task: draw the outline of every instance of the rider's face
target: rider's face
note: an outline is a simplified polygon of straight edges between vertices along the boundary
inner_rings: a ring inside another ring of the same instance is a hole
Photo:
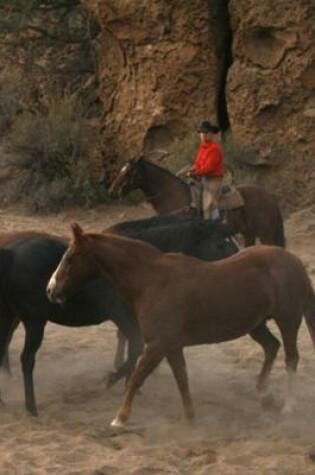
[[[210,141],[212,140],[213,136],[212,132],[200,132],[199,137],[200,135],[200,140],[201,142]]]

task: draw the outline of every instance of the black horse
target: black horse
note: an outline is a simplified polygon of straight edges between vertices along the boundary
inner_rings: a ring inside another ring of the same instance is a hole
[[[51,274],[58,264],[67,247],[67,239],[42,233],[28,232],[0,236],[0,362],[4,357],[13,333],[20,320],[25,328],[25,343],[21,356],[21,360],[24,380],[26,409],[33,415],[38,414],[34,390],[33,375],[36,354],[42,342],[47,321],[68,326],[83,326],[99,324],[109,319],[113,321],[128,340],[129,346],[128,359],[111,378],[111,383],[130,373],[142,351],[143,345],[136,318],[126,303],[108,281],[99,277],[83,287],[63,306],[52,304],[46,296],[46,286]],[[235,244],[229,237],[225,228],[210,222],[189,221],[177,222],[173,225],[158,226],[158,219],[154,224],[150,220],[135,223],[136,231],[132,231],[132,222],[111,228],[113,232],[119,232],[119,227],[125,227],[124,233],[152,243],[164,251],[185,252],[210,260],[215,260],[232,254],[237,251]],[[139,231],[142,226],[150,226],[150,228]]]
[[[209,220],[205,220],[188,217],[184,215],[172,216],[156,216],[140,220],[122,222],[106,230],[121,234],[136,239],[140,239],[156,246],[160,250],[164,252],[181,252],[205,260],[213,261],[222,259],[238,251],[238,248],[228,226]]]

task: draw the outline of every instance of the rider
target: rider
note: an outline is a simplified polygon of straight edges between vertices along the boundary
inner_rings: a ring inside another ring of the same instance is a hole
[[[211,124],[208,120],[203,120],[197,130],[200,135],[201,144],[198,149],[194,163],[187,173],[188,176],[200,179],[202,190],[202,201],[203,217],[206,219],[212,218],[217,219],[220,215],[218,207],[218,199],[221,191],[223,179],[225,172],[223,161],[223,152],[219,143],[213,139],[213,136],[220,131],[219,127]]]

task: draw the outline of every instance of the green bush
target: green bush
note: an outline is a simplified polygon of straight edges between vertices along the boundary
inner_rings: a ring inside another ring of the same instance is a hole
[[[16,178],[12,184],[14,191],[13,196],[19,196],[20,200],[26,208],[31,211],[48,212],[57,211],[66,204],[76,204],[88,206],[99,201],[104,201],[106,194],[103,188],[93,181],[88,151],[89,144],[85,137],[87,130],[79,107],[71,100],[66,98],[54,102],[46,114],[37,112],[33,113],[26,111],[19,115],[14,122],[10,136],[11,142],[11,148],[14,152],[11,164],[17,169]]]
[[[0,81],[0,137],[8,133],[15,116],[19,108],[19,102],[20,90],[16,80],[12,77],[2,77]]]
[[[13,149],[23,154],[23,162],[20,166],[29,167],[38,172],[42,175],[43,179],[50,180],[54,180],[58,177],[62,178],[70,175],[73,168],[77,161],[84,154],[83,137],[83,119],[78,106],[70,100],[66,99],[62,99],[53,103],[46,114],[26,111],[18,115],[12,127],[10,138]]]

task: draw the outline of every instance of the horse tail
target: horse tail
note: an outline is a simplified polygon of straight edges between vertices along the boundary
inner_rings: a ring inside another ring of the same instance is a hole
[[[284,229],[284,224],[282,215],[280,209],[278,209],[277,218],[277,222],[274,237],[274,243],[275,245],[280,247],[285,248],[286,244]]]
[[[315,346],[315,293],[310,283],[310,289],[308,301],[306,307],[304,314],[307,326],[314,346]]]

